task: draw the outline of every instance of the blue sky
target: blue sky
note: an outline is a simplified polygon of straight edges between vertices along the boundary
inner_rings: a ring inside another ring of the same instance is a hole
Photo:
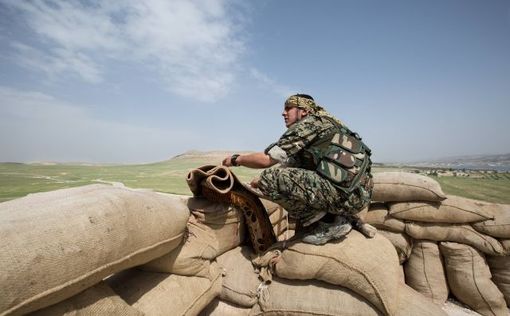
[[[320,1],[276,0],[240,1],[218,0],[34,1],[0,0],[0,161],[72,161],[138,163],[164,160],[188,150],[263,150],[286,130],[281,114],[285,97],[296,92],[312,94],[317,102],[360,134],[373,151],[375,162],[413,161],[460,155],[510,153],[510,2],[497,0],[363,1]]]

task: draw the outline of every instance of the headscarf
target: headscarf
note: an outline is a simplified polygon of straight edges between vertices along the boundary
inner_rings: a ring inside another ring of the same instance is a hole
[[[328,112],[321,106],[319,105],[313,100],[309,98],[298,96],[300,95],[291,95],[285,102],[285,106],[291,106],[299,108],[305,110],[314,115],[321,117],[326,117],[332,119],[341,126],[345,126],[342,122],[333,116]]]

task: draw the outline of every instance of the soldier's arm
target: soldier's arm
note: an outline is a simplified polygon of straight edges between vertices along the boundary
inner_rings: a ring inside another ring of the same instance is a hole
[[[281,149],[286,153],[287,157],[290,157],[296,154],[313,142],[316,138],[329,133],[330,129],[334,128],[334,125],[329,121],[313,116],[308,116],[291,126],[281,137],[276,144]]]
[[[257,152],[255,153],[243,154],[238,156],[235,160],[237,166],[242,166],[250,168],[266,168],[275,165],[278,161],[274,159],[270,156],[263,152]],[[226,166],[233,166],[232,161],[232,156],[228,156],[223,160],[222,164]]]

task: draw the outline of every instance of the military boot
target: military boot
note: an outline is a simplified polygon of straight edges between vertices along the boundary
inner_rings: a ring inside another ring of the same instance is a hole
[[[338,239],[344,236],[351,231],[352,227],[348,220],[341,216],[337,215],[332,223],[328,223],[320,221],[316,223],[315,227],[307,234],[303,237],[302,241],[306,243],[317,245],[322,245],[328,242],[328,241]]]

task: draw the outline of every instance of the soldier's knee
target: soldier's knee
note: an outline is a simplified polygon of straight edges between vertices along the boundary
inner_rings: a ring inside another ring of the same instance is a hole
[[[260,175],[258,182],[258,187],[261,191],[267,195],[268,195],[268,193],[273,191],[276,186],[276,179],[274,171],[271,169],[264,169]]]

